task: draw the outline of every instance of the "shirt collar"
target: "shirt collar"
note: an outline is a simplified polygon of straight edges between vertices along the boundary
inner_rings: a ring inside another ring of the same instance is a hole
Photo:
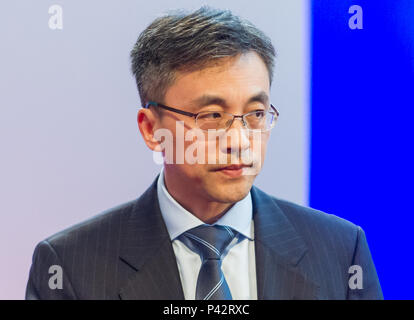
[[[163,216],[171,240],[175,239],[180,235],[188,230],[203,224],[204,222],[184,208],[171,196],[166,187],[164,181],[164,168],[162,168],[157,183],[157,193],[162,216]],[[236,203],[217,221],[213,224],[229,226],[249,239],[253,241],[253,231],[251,227],[252,215],[252,203],[250,191],[246,196],[246,197]]]

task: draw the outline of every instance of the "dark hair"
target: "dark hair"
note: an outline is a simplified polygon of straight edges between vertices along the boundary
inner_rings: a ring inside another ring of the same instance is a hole
[[[228,10],[214,9],[208,6],[204,6],[191,13],[187,13],[182,10],[176,11],[155,19],[140,35],[130,54],[132,65],[132,72],[135,77],[142,105],[152,100],[162,103],[168,87],[174,83],[176,71],[196,71],[217,63],[219,58],[231,57],[251,51],[255,51],[263,60],[268,70],[270,83],[272,83],[275,53],[274,48],[269,38],[261,31],[248,21],[233,14]]]

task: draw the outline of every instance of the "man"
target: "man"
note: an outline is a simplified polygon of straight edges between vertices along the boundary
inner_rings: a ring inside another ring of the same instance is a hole
[[[254,26],[229,12],[204,7],[194,12],[173,14],[156,19],[139,37],[131,53],[132,65],[143,107],[138,113],[138,127],[146,144],[152,151],[162,151],[164,167],[147,191],[137,199],[114,208],[46,239],[35,248],[26,294],[27,299],[363,299],[382,299],[382,292],[363,230],[359,227],[338,217],[273,197],[252,185],[263,164],[268,139],[279,113],[269,100],[275,52],[270,40]]]

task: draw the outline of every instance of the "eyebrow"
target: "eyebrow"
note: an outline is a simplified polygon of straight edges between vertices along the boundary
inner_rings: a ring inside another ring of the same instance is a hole
[[[228,105],[225,99],[219,96],[213,95],[205,94],[191,101],[190,104],[197,107],[203,107],[205,106],[214,104],[219,105],[224,107],[228,107]],[[262,91],[260,91],[260,92],[250,97],[248,101],[247,100],[246,105],[253,102],[260,102],[264,104],[268,104],[269,100],[269,98],[266,92]]]

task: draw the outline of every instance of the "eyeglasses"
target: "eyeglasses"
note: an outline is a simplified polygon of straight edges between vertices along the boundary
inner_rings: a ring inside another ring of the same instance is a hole
[[[190,117],[195,118],[195,124],[199,129],[207,131],[213,129],[218,130],[223,129],[227,130],[232,124],[235,118],[240,118],[244,126],[251,130],[267,131],[273,128],[279,115],[278,110],[271,104],[267,110],[255,110],[242,115],[233,115],[233,114],[221,111],[205,111],[197,113],[192,113],[167,106],[150,100],[143,108],[149,108],[151,105]]]

